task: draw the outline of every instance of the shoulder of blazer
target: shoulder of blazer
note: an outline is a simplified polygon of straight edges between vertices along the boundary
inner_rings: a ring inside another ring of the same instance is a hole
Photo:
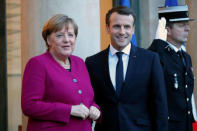
[[[142,56],[139,58],[144,57],[142,58],[146,58],[155,57],[153,56],[157,55],[157,53],[152,51],[153,50],[148,50],[143,48],[137,47],[133,47],[133,49],[131,51],[131,56],[132,58],[135,54],[136,57]]]
[[[83,64],[84,62],[84,60],[78,56],[72,55],[70,55],[70,59],[75,62],[79,64]]]
[[[187,60],[189,60],[189,61],[192,65],[192,61],[191,57],[187,52],[183,51],[184,55]]]
[[[163,52],[168,45],[169,44],[165,41],[158,39],[154,39],[151,45],[148,49],[155,52]]]
[[[191,59],[191,57],[187,52],[183,51],[184,55],[189,58]]]
[[[95,62],[99,60],[102,60],[108,56],[109,47],[105,49],[106,50],[101,51],[98,53],[93,55],[86,58],[86,62],[91,61],[95,61]]]
[[[44,62],[48,61],[49,57],[50,57],[48,52],[45,52],[45,53],[35,56],[29,59],[28,62],[36,61],[37,63],[41,64],[42,63],[46,63]]]

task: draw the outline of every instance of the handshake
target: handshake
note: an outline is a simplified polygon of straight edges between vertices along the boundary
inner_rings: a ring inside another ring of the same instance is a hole
[[[91,106],[89,110],[84,104],[79,104],[81,105],[76,105],[72,106],[71,111],[71,115],[73,116],[82,118],[84,120],[89,117],[89,118],[93,120],[97,120],[100,116],[100,113],[99,108],[98,110],[95,106]]]
[[[167,37],[166,21],[167,20],[163,17],[159,20],[158,25],[156,32],[155,39],[160,39],[166,41]]]

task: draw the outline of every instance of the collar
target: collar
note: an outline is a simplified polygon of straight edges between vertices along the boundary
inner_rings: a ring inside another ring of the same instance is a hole
[[[53,52],[49,51],[49,52],[55,60],[56,61],[62,66],[66,69],[70,69],[70,65],[69,58],[66,59],[66,63],[58,59]]]
[[[131,44],[130,42],[122,51],[124,54],[129,55],[130,54]],[[120,51],[116,50],[110,43],[110,52],[112,56],[118,52]]]
[[[181,48],[178,48],[169,42],[167,40],[167,42],[171,49],[172,49],[177,53],[179,51],[181,51]]]

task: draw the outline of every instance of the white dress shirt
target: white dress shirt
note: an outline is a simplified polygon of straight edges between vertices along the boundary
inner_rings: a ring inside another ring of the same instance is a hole
[[[116,53],[120,51],[116,50],[110,43],[110,48],[108,57],[109,71],[110,76],[112,84],[113,84],[114,88],[115,90],[116,88],[116,66],[118,61],[118,57],[117,57]],[[131,46],[131,44],[129,44],[122,50],[123,54],[122,56],[123,64],[123,79],[125,80],[126,73],[129,59],[130,52]]]

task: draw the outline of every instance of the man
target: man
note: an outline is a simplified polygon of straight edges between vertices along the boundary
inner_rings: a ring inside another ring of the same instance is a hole
[[[169,7],[159,8],[159,17],[165,17],[160,22],[158,27],[160,28],[158,32],[164,32],[157,35],[159,39],[155,39],[149,49],[158,53],[160,57],[160,61],[162,65],[164,73],[166,89],[167,90],[168,108],[168,131],[192,131],[192,124],[193,118],[192,111],[191,98],[193,91],[194,81],[194,77],[192,72],[193,70],[190,56],[181,48],[183,43],[187,42],[187,39],[190,28],[189,21],[193,20],[188,17],[188,6],[176,6],[174,7]],[[166,27],[166,32],[165,29],[165,18],[167,22]],[[167,36],[167,41],[165,40]]]
[[[160,64],[158,55],[150,51],[133,46],[130,42],[133,33],[135,29],[135,16],[133,12],[130,8],[125,7],[121,7],[111,8],[106,15],[106,29],[111,38],[111,42],[108,48],[86,59],[86,63],[90,76],[92,84],[95,94],[95,101],[100,107],[102,114],[101,119],[96,125],[95,130],[99,131],[167,131],[167,101],[164,83],[162,68]]]

